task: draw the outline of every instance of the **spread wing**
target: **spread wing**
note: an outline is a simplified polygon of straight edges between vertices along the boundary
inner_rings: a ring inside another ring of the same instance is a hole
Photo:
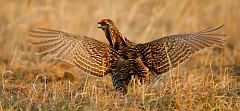
[[[38,53],[45,55],[46,58],[51,59],[60,59],[64,61],[66,61],[72,64],[73,64],[81,70],[89,74],[96,76],[101,77],[107,74],[110,66],[110,62],[109,61],[112,56],[118,56],[118,54],[112,50],[108,44],[99,41],[88,37],[79,35],[71,34],[60,31],[49,29],[38,28],[38,29],[28,31],[30,36],[29,39],[31,44],[35,46],[39,49]]]
[[[177,65],[182,63],[189,59],[189,57],[198,51],[207,47],[210,47],[214,45],[214,44],[225,43],[227,42],[223,39],[218,37],[221,36],[226,36],[224,35],[211,33],[223,27],[223,25],[219,27],[212,29],[210,27],[202,31],[195,33],[187,34],[173,35],[164,37],[147,43],[142,44],[138,44],[137,47],[141,54],[142,58],[141,58],[144,63],[149,69],[153,71],[157,74],[162,74],[176,67]]]

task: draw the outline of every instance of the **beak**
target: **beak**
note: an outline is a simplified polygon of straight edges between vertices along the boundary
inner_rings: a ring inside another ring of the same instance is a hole
[[[101,22],[96,23],[100,25],[98,26],[96,27],[98,28],[102,28],[102,22]]]
[[[113,48],[117,47],[115,45],[115,40],[116,42],[115,38],[112,38],[109,31],[105,29],[107,28],[104,24],[103,22],[99,22],[96,24],[98,24],[97,28],[100,28],[105,32],[107,40],[109,41],[111,47],[112,46]]]

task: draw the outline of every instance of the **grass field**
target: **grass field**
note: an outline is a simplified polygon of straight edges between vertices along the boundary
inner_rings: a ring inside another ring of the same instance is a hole
[[[240,39],[239,35],[240,27],[240,0],[199,0],[197,1],[191,0],[119,0],[56,0],[0,0],[0,110],[95,110],[161,110],[166,111],[176,110],[209,111],[240,111]],[[165,74],[153,85],[146,84],[142,85],[134,84],[129,89],[129,93],[124,96],[115,91],[112,85],[110,76],[109,75],[102,78],[98,78],[90,76],[78,70],[71,65],[57,60],[43,61],[41,55],[34,55],[36,49],[28,45],[27,38],[27,31],[32,28],[39,27],[50,28],[88,36],[104,42],[107,42],[103,32],[97,28],[97,22],[104,18],[109,18],[116,22],[117,26],[123,34],[130,40],[139,43],[147,42],[161,37],[165,35],[195,32],[211,26],[215,26],[226,25],[217,33],[224,34],[228,34],[225,38],[229,43],[220,48],[216,47],[209,48],[191,57],[189,61],[176,69]]]

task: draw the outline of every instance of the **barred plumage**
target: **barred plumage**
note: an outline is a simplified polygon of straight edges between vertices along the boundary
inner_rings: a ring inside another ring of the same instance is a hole
[[[52,59],[60,59],[64,61],[66,61],[72,64],[73,64],[85,72],[91,74],[95,76],[101,77],[107,74],[108,73],[107,71],[110,65],[109,62],[111,61],[110,58],[113,58],[118,57],[117,53],[115,54],[113,53],[117,52],[113,50],[109,45],[91,38],[84,36],[66,33],[65,32],[49,29],[37,28],[39,29],[31,30],[29,32],[30,37],[31,35],[30,41],[32,45],[39,47],[39,49],[38,53],[47,55],[45,57],[45,58]]]
[[[115,88],[121,92],[126,93],[128,85],[132,75],[136,75],[142,80],[146,79],[148,75],[147,74],[150,70],[158,74],[162,74],[174,68],[179,64],[184,62],[192,55],[203,48],[212,46],[219,43],[226,43],[225,39],[214,37],[217,36],[225,36],[220,34],[212,34],[211,32],[215,31],[222,27],[214,28],[208,28],[202,31],[196,33],[175,35],[167,36],[154,41],[142,44],[136,44],[132,42],[125,38],[115,26],[111,20],[107,19],[104,19],[97,23],[102,26],[97,27],[102,29],[105,33],[110,45],[91,38],[86,36],[71,34],[56,30],[39,28],[34,30],[29,30],[30,40],[31,44],[39,48],[39,53],[46,55],[47,58],[52,59],[60,59],[69,63],[73,64],[81,70],[87,73],[98,77],[102,77],[107,74],[110,73],[112,77],[112,81]]]
[[[208,33],[214,31],[222,27],[221,25],[220,27],[213,29],[208,28],[208,29],[195,33],[188,34],[184,34],[167,36],[151,42],[142,44],[137,44],[136,48],[141,54],[143,62],[146,66],[158,74],[162,74],[177,66],[177,65],[182,63],[186,61],[189,57],[198,51],[207,47],[211,47],[215,44],[222,43],[226,43],[225,39],[213,37],[214,36],[223,36],[225,35],[218,34],[214,34]]]

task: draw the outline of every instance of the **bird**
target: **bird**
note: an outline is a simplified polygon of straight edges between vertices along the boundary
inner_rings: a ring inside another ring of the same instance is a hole
[[[33,46],[38,48],[38,53],[43,55],[47,59],[58,59],[73,64],[77,68],[82,71],[88,74],[92,75],[96,77],[103,77],[109,74],[112,78],[112,83],[115,89],[120,92],[124,94],[128,93],[128,87],[132,76],[137,77],[141,82],[147,80],[149,76],[149,72],[153,72],[154,74],[161,75],[175,68],[179,65],[187,61],[190,57],[204,48],[211,47],[215,45],[227,43],[226,42],[225,38],[219,38],[226,35],[222,34],[218,34],[213,32],[223,27],[223,25],[215,28],[209,27],[203,30],[197,32],[191,33],[186,33],[175,35],[168,35],[152,41],[144,43],[136,43],[132,42],[125,37],[121,33],[118,29],[113,21],[109,19],[102,19],[96,24],[98,24],[97,28],[101,29],[104,33],[109,43],[105,43],[87,36],[83,35],[69,33],[53,29],[43,28],[34,28],[29,30],[30,44]]]

